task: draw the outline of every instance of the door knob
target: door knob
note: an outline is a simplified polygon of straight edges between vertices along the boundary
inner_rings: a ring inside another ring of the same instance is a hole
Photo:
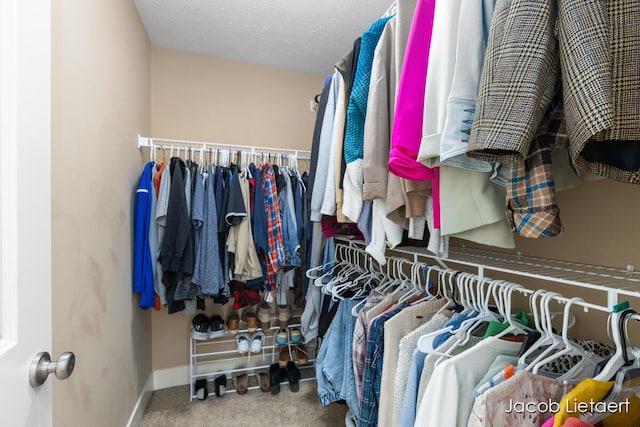
[[[49,374],[54,373],[58,379],[67,379],[72,373],[75,366],[75,355],[71,352],[66,352],[60,355],[59,359],[56,361],[51,361],[50,354],[47,352],[39,352],[32,360],[29,372],[29,381],[31,386],[35,388],[44,384]]]

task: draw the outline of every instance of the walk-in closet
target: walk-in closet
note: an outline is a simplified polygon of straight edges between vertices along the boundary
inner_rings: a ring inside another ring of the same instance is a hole
[[[0,4],[0,404],[6,426],[228,426],[487,427],[640,427],[640,186],[640,2],[625,0],[370,0],[312,2],[192,0],[4,0]]]

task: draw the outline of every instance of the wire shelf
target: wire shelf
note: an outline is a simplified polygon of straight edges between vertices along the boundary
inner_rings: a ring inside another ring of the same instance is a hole
[[[436,257],[423,247],[406,246],[394,248],[391,252],[409,255],[416,263],[422,258],[432,259],[448,269],[463,265],[476,269],[478,276],[485,277],[488,272],[497,272],[524,277],[602,291],[607,293],[607,307],[612,308],[617,304],[620,296],[640,298],[640,272],[636,272],[633,265],[629,265],[626,269],[541,258],[462,247],[451,247],[447,258]],[[351,239],[347,237],[337,237],[335,241],[352,245],[363,246],[364,242]]]

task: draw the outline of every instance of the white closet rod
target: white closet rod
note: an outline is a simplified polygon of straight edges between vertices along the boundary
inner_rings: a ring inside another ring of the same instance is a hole
[[[242,151],[251,153],[280,154],[295,156],[300,160],[310,160],[311,156],[310,151],[270,147],[259,147],[243,145],[225,144],[212,142],[194,141],[160,138],[144,137],[138,134],[138,148],[147,147],[162,147],[167,148],[179,146],[193,148],[202,148],[206,149],[215,148],[221,150],[227,150],[232,152],[237,151]]]

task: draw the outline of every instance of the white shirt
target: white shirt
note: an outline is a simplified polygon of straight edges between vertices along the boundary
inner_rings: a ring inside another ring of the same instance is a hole
[[[494,337],[490,337],[464,352],[440,363],[435,369],[418,409],[415,425],[417,427],[451,427],[455,426],[462,427],[467,426],[474,402],[474,393],[476,385],[482,379],[495,358],[499,355],[517,355],[522,344],[518,342],[509,342]]]

